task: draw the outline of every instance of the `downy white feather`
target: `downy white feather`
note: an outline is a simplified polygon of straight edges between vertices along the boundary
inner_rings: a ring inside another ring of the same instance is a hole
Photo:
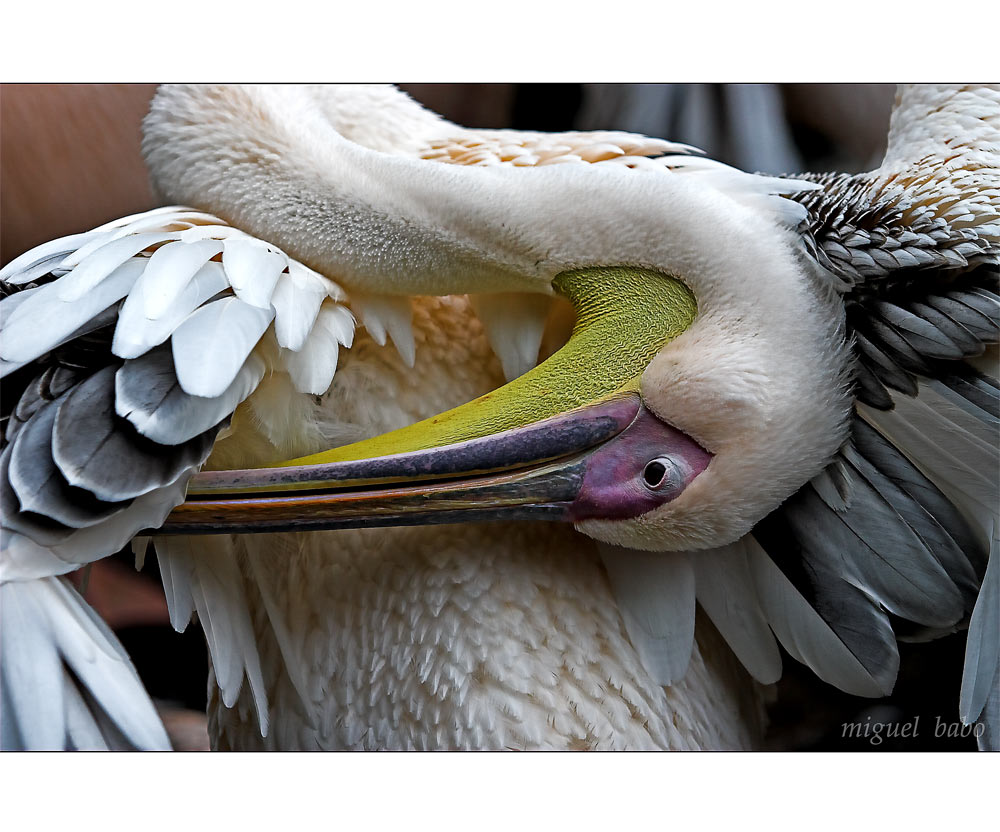
[[[16,285],[24,285],[39,276],[34,269],[35,264],[49,261],[59,255],[61,260],[81,247],[96,240],[106,241],[107,235],[97,230],[70,235],[44,243],[24,253],[17,257],[0,270],[0,280]]]
[[[161,571],[170,574],[164,581],[168,601],[168,608],[174,628],[182,631],[190,619],[193,603],[206,636],[216,679],[227,707],[234,706],[246,676],[251,689],[263,737],[268,733],[268,704],[254,632],[241,576],[230,536],[178,537],[157,538],[156,545]]]
[[[222,257],[222,263],[230,283],[238,298],[251,305],[266,309],[270,307],[272,294],[279,279],[287,264],[287,258],[271,250],[264,244],[249,237],[227,240]]]
[[[151,538],[147,536],[137,536],[132,539],[131,543],[131,547],[135,560],[135,568],[137,572],[143,569],[148,548]]]
[[[193,585],[194,577],[194,563],[192,558],[188,556],[186,538],[180,537],[155,537],[154,548],[161,577],[171,625],[178,632],[184,632],[194,615],[195,605]]]
[[[313,326],[324,298],[328,295],[337,299],[343,295],[336,285],[295,261],[289,261],[289,272],[278,280],[271,297],[271,304],[274,310],[275,324],[275,335],[280,346],[295,351],[301,349]]]
[[[92,233],[110,231],[130,227],[126,233],[134,229],[141,229],[141,224],[147,219],[157,218],[158,223],[169,223],[177,219],[181,215],[208,222],[222,222],[211,215],[181,205],[168,205],[114,219],[94,229]],[[155,228],[162,228],[160,224]]]
[[[552,304],[551,299],[545,296],[523,293],[497,293],[470,296],[474,311],[483,325],[491,347],[501,361],[506,379],[510,381],[522,375],[537,364],[539,350],[548,314]]]
[[[170,242],[160,247],[152,254],[134,289],[141,296],[143,314],[148,319],[155,320],[163,316],[191,280],[207,262],[223,250],[223,242],[216,240],[203,240],[192,243]]]
[[[178,232],[147,232],[128,236],[107,243],[97,240],[84,246],[61,263],[59,268],[72,269],[58,281],[58,295],[60,300],[70,303],[78,300],[92,290],[120,266],[151,246],[178,239]]]
[[[145,303],[141,291],[141,279],[127,297],[120,311],[112,345],[112,352],[117,356],[128,359],[135,358],[167,340],[173,332],[192,312],[211,298],[229,287],[226,274],[221,264],[209,261],[195,274],[160,317],[152,320],[145,315]]]
[[[293,639],[283,613],[283,607],[268,576],[264,561],[282,554],[275,551],[276,547],[297,545],[295,538],[289,536],[251,535],[239,538],[239,542],[245,549],[251,574],[260,594],[289,679],[304,708],[305,723],[314,727],[318,722],[317,708],[309,692],[311,673],[309,664],[297,646],[297,640]]]
[[[329,388],[336,371],[340,346],[350,348],[353,340],[354,320],[348,309],[331,302],[325,302],[321,308],[311,332],[301,350],[284,352],[281,359],[297,391],[314,395],[323,395]]]
[[[117,222],[110,239],[119,239],[125,236],[146,231],[184,231],[191,228],[209,225],[226,226],[223,221],[211,215],[180,206],[170,206],[166,209],[156,209],[126,218]]]
[[[387,333],[406,365],[413,368],[415,360],[415,344],[412,327],[412,306],[409,297],[355,293],[352,297],[352,305],[361,321],[378,345],[385,345]]]

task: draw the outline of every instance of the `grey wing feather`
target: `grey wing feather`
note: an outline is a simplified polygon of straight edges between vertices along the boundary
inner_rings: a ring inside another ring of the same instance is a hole
[[[13,442],[8,475],[10,484],[19,502],[21,511],[43,515],[56,523],[73,529],[101,522],[126,508],[131,501],[107,502],[101,501],[85,489],[75,488],[66,481],[57,467],[52,456],[52,433],[61,398],[39,410],[18,434]]]
[[[782,666],[780,654],[753,587],[753,581],[748,560],[748,540],[744,539],[721,549],[693,553],[690,558],[695,573],[696,599],[744,666],[756,680],[764,684],[772,684],[780,678]]]
[[[779,569],[802,603],[808,605],[828,627],[832,636],[836,638],[839,649],[813,655],[808,663],[821,678],[857,695],[870,696],[883,695],[891,691],[899,664],[895,638],[886,613],[870,595],[844,575],[839,550],[831,546],[823,524],[827,520],[838,532],[844,526],[840,520],[808,485],[783,506],[755,527],[753,536],[770,558],[773,567]],[[859,685],[855,666],[851,665],[853,676],[842,677],[836,674],[842,652],[848,654],[863,672],[863,683]],[[788,636],[776,631],[783,644],[788,648]],[[774,628],[773,616],[777,610],[768,611],[768,619]],[[787,606],[782,604],[781,615],[789,615]],[[802,619],[800,610],[795,618]],[[852,496],[852,511],[856,504]]]
[[[988,309],[985,313],[978,308],[976,298],[966,292],[948,291],[939,296],[931,296],[926,299],[927,303],[967,330],[975,338],[984,343],[991,343],[999,337],[997,320],[989,318]]]
[[[995,524],[992,535],[990,559],[977,603],[970,622],[960,701],[960,715],[967,724],[980,720],[985,728],[979,739],[980,747],[987,750],[1000,750],[1000,715],[998,699],[1000,688],[1000,529]]]
[[[88,491],[101,500],[109,502],[128,500],[173,482],[185,471],[198,467],[208,458],[221,424],[214,426],[188,442],[177,446],[161,446],[141,437],[130,424],[118,418],[115,412],[114,385],[116,367],[109,365],[73,389],[62,401],[56,414],[52,438],[51,452],[56,465],[70,484]]]
[[[979,588],[986,565],[990,523],[996,523],[996,470],[984,471],[996,459],[1000,405],[994,367],[984,374],[981,356],[1000,339],[1000,94],[997,88],[916,86],[903,89],[894,114],[889,151],[881,168],[865,175],[805,175],[823,188],[794,195],[810,212],[801,229],[805,247],[829,277],[829,286],[844,295],[847,333],[855,347],[854,392],[857,404],[850,441],[827,469],[754,530],[785,576],[828,624],[863,656],[888,656],[891,633],[886,613],[892,612],[901,631],[915,622],[943,633],[965,625],[984,600]],[[963,718],[976,719],[995,669],[988,659],[978,673],[969,659],[964,687],[973,706],[963,707]],[[833,486],[831,471],[846,468],[850,480],[849,501]],[[852,622],[845,613],[849,601],[860,617]],[[871,601],[867,608],[844,584]],[[977,656],[990,653],[976,637]]]
[[[861,418],[856,418],[853,431],[855,449],[864,456],[873,485],[900,514],[900,518],[918,533],[927,545],[927,551],[941,563],[948,577],[963,592],[967,611],[975,601],[977,587],[985,564],[983,548],[966,520],[947,497],[882,435]]]
[[[263,360],[251,353],[223,395],[210,398],[187,395],[180,386],[169,347],[164,346],[152,350],[140,358],[128,361],[117,371],[115,382],[115,407],[118,415],[128,420],[138,432],[154,442],[175,446],[192,440],[225,420],[259,383],[266,370]]]
[[[749,563],[763,614],[775,635],[792,657],[808,666],[823,680],[855,695],[873,697],[884,695],[891,688],[898,664],[898,652],[886,619],[862,593],[847,586],[843,619],[827,614],[823,604],[817,604],[806,583],[800,584],[806,590],[804,595],[788,577],[789,570],[780,568],[757,542],[753,534],[745,538],[749,551]],[[868,639],[860,652],[854,644],[852,627],[868,630]],[[859,613],[857,619],[851,624],[851,613]],[[837,601],[831,592],[825,600]]]
[[[1000,421],[1000,394],[995,381],[971,368],[960,373],[955,372],[929,382],[929,386],[979,420],[991,426],[997,426]]]

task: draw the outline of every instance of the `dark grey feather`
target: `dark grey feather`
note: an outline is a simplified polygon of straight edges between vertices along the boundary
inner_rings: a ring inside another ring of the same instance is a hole
[[[952,625],[963,616],[962,598],[943,569],[921,540],[880,493],[856,470],[864,464],[848,454],[847,458],[852,467],[852,506],[844,512],[831,512],[809,488],[786,517],[789,525],[799,536],[810,536],[809,556],[864,591],[891,613],[926,626],[942,627]]]
[[[44,373],[38,375],[25,389],[13,411],[13,416],[18,423],[25,424],[45,403],[47,398],[43,395],[44,385]],[[8,435],[8,439],[13,438]]]
[[[910,372],[928,376],[932,374],[932,369],[925,359],[920,355],[900,333],[887,323],[877,316],[869,316],[862,321],[855,318],[854,327],[871,341],[878,344],[880,348],[902,368]]]
[[[787,503],[756,526],[753,534],[780,570],[809,604],[827,624],[835,635],[866,671],[880,691],[887,694],[892,690],[898,668],[899,658],[895,637],[886,614],[870,596],[843,578],[836,568],[811,552],[812,536],[803,536],[787,522],[789,515]],[[798,502],[803,492],[812,490],[808,484],[788,502]]]
[[[966,412],[988,425],[995,427],[1000,423],[1000,392],[993,381],[986,376],[965,365],[951,373],[940,377],[935,384],[935,389]]]
[[[82,378],[84,374],[77,369],[54,364],[48,367],[26,387],[15,407],[7,426],[5,437],[8,442],[13,440],[21,428],[42,406],[58,398]]]
[[[966,315],[962,322],[971,331],[986,342],[995,342],[1000,336],[1000,309],[995,297],[990,293],[984,294],[974,289],[946,292],[945,297],[962,305],[975,315]]]
[[[86,491],[70,486],[57,468],[52,457],[52,433],[56,415],[61,399],[43,406],[22,429],[13,443],[8,476],[22,512],[31,512],[71,528],[81,528],[93,525],[115,515],[129,506],[131,500],[115,503],[102,502]]]
[[[925,300],[928,304],[960,325],[983,343],[989,343],[996,338],[998,329],[988,316],[977,309],[961,301],[962,294],[957,292],[930,296]]]
[[[835,511],[844,511],[850,507],[852,499],[852,485],[846,469],[846,464],[840,452],[832,462],[818,475],[811,480],[813,487],[826,505]]]
[[[963,515],[945,495],[884,436],[862,419],[856,417],[851,427],[856,449],[884,475],[916,501],[925,511],[947,534],[959,551],[953,562],[950,557],[956,551],[948,546],[941,550],[933,550],[951,579],[961,588],[968,589],[971,583],[977,587],[986,564],[987,552]]]
[[[854,366],[855,395],[858,400],[874,408],[881,410],[890,410],[893,406],[893,400],[883,384],[867,366],[859,361]]]
[[[20,504],[9,480],[9,464],[13,447],[9,444],[0,455],[0,516],[7,531],[20,533],[41,546],[51,546],[65,540],[77,530],[35,514],[21,511]]]
[[[58,364],[47,368],[42,375],[42,394],[49,402],[57,399],[69,390],[83,378],[79,368],[73,368]]]
[[[924,549],[941,567],[944,574],[940,581],[951,583],[961,593],[963,600],[962,608],[953,621],[934,624],[906,615],[909,620],[934,626],[945,626],[956,623],[972,612],[981,578],[972,559],[984,567],[986,555],[966,523],[947,498],[878,432],[862,420],[856,419],[853,430],[856,453],[852,464],[923,544]],[[918,549],[913,552],[915,559],[924,553]]]
[[[871,308],[909,344],[918,353],[925,357],[949,360],[957,360],[963,357],[963,350],[932,323],[899,306],[876,299],[871,305]]]
[[[161,446],[140,436],[128,421],[116,416],[114,402],[114,381],[117,367],[109,366],[96,373],[74,389],[61,403],[56,417],[52,444],[55,463],[71,485],[90,491],[99,499],[108,502],[124,501],[175,481],[185,470],[199,466],[207,459],[221,424],[178,446]]]
[[[914,377],[900,368],[898,364],[890,358],[867,338],[862,332],[855,331],[855,341],[859,353],[859,357],[865,364],[883,384],[908,396],[916,396],[918,389]]]
[[[910,309],[914,314],[927,320],[935,326],[960,348],[964,357],[969,357],[982,354],[986,345],[961,324],[933,306],[926,303],[915,302],[910,305]]]

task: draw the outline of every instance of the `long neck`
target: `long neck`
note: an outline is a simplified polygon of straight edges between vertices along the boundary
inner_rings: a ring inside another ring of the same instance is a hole
[[[208,210],[275,245],[351,289],[392,294],[448,294],[501,291],[551,292],[551,280],[562,271],[596,265],[633,264],[690,275],[705,267],[704,229],[719,229],[720,218],[732,216],[738,228],[753,220],[726,196],[685,176],[631,171],[619,165],[588,165],[585,175],[572,164],[532,168],[449,165],[418,159],[414,152],[436,138],[453,138],[464,131],[419,107],[398,91],[350,87],[167,87],[157,95],[145,123],[143,148],[155,186],[164,199]]]

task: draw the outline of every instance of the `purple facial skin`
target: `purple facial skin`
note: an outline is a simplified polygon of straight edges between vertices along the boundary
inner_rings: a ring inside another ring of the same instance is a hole
[[[690,482],[708,466],[713,456],[686,435],[662,421],[642,406],[632,424],[616,437],[603,445],[587,458],[585,480],[569,509],[570,518],[575,522],[588,519],[617,519],[634,518],[670,501],[680,495]]]

